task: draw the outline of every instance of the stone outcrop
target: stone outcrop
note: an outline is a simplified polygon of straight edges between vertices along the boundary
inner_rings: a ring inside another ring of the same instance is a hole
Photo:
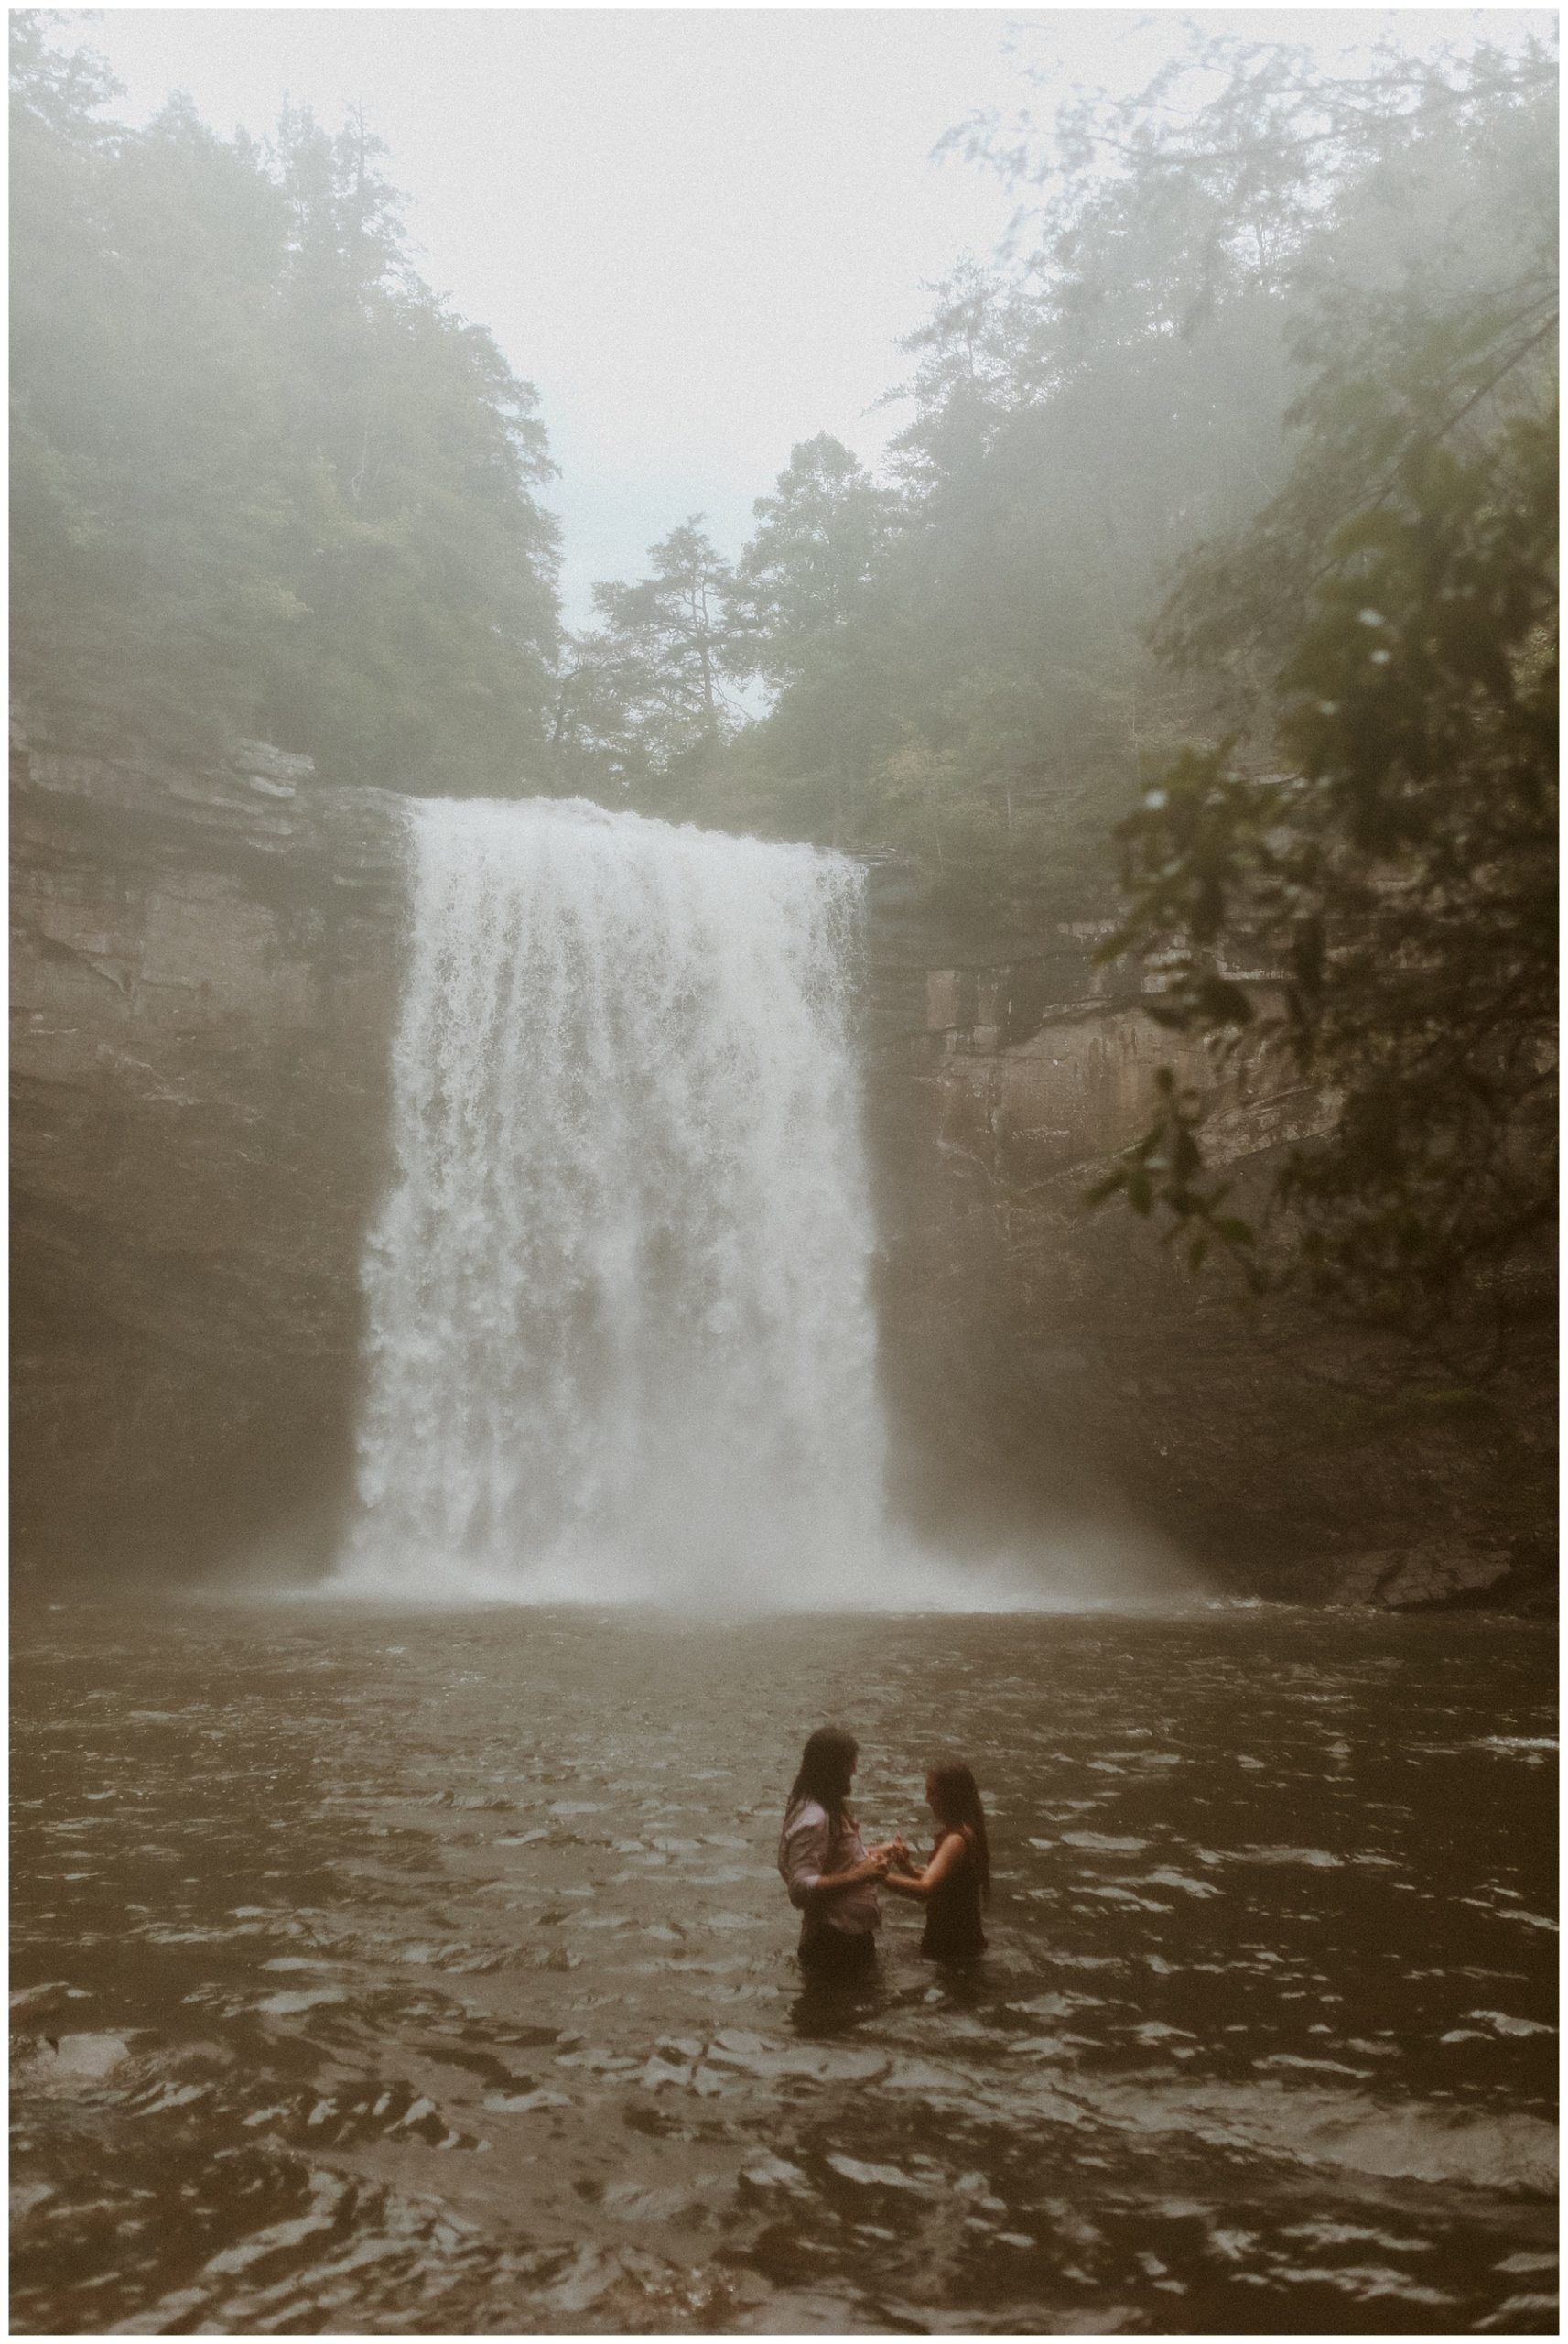
[[[85,757],[38,738],[13,743],[14,1536],[20,1573],[146,1570],[163,1579],[270,1549],[297,1564],[330,1552],[351,1480],[363,1234],[387,1176],[385,1086],[404,917],[401,803],[383,791],[322,787],[304,761],[251,743],[211,768]],[[1092,923],[1012,941],[1004,962],[922,915],[907,873],[892,862],[872,871],[868,998],[871,1127],[884,1228],[881,1312],[906,1506],[932,1527],[1028,1533],[1044,1519],[1154,1525],[1231,1590],[1395,1606],[1544,1599],[1552,1450],[1540,1393],[1405,1394],[1396,1368],[1352,1337],[1276,1319],[1245,1329],[1219,1287],[1192,1283],[1148,1230],[1119,1210],[1086,1214],[1084,1188],[1144,1120],[1153,1072],[1173,1051],[1119,972],[1097,965]],[[1324,1113],[1322,1099],[1251,1071],[1217,1135],[1239,1177]]]
[[[884,910],[874,1081],[884,1181],[886,1344],[908,1435],[903,1452],[908,1499],[935,1524],[956,1528],[983,1490],[1000,1525],[1021,1529],[1039,1515],[1155,1524],[1226,1590],[1400,1609],[1482,1601],[1538,1609],[1549,1597],[1554,1461],[1550,1371],[1541,1352],[1486,1394],[1414,1377],[1403,1351],[1283,1306],[1244,1315],[1221,1275],[1195,1279],[1157,1232],[1119,1205],[1090,1211],[1085,1196],[1111,1156],[1147,1127],[1158,1067],[1200,1077],[1202,1055],[1151,1019],[1123,973],[1094,960],[1105,929],[1056,929],[1022,962],[934,968],[928,935],[901,951],[896,883]],[[1207,1126],[1211,1160],[1229,1169],[1242,1205],[1277,1150],[1323,1126],[1332,1101],[1256,1060],[1239,1068],[1229,1103]],[[1237,968],[1231,974],[1262,986],[1268,972]]]
[[[351,1438],[360,1238],[384,1170],[384,1092],[401,919],[398,802],[378,791],[318,790],[307,762],[251,743],[211,771],[76,756],[43,743],[13,742],[13,1531],[21,1571],[136,1568],[178,1574],[277,1528],[308,1548],[329,1540]]]

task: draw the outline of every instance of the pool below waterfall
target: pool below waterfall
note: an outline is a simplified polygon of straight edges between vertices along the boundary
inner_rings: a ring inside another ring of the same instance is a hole
[[[1552,2331],[1553,1722],[1551,1644],[1538,1627],[1467,1616],[1397,1619],[1258,1610],[1012,1618],[804,1618],[703,1626],[624,1612],[69,1604],[29,1611],[16,1634],[13,1992],[16,2328],[23,2332]],[[989,1797],[998,1872],[989,1953],[971,1974],[932,1972],[907,1905],[887,1912],[880,1979],[859,1997],[804,1992],[773,1856],[780,1805],[805,1731],[834,1719],[861,1736],[857,1809],[869,1832],[924,1832],[919,1781],[934,1745],[968,1755]]]

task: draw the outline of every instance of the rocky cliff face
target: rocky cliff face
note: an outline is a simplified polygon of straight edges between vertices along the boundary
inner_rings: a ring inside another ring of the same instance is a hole
[[[349,1456],[358,1327],[357,1258],[365,1215],[383,1175],[383,1084],[394,1005],[401,898],[397,802],[381,793],[316,790],[306,763],[254,743],[210,773],[85,758],[26,741],[13,745],[13,1477],[15,1550],[23,1571],[104,1567],[180,1573],[276,1528],[308,1547],[329,1540]]]
[[[1283,1306],[1244,1317],[1221,1277],[1194,1278],[1150,1229],[1117,1205],[1091,1213],[1084,1198],[1109,1157],[1146,1127],[1157,1067],[1199,1075],[1200,1055],[1156,1025],[1093,957],[1094,930],[1055,930],[1022,962],[932,968],[932,937],[901,938],[897,901],[883,910],[874,1086],[883,1145],[886,1345],[900,1394],[908,1501],[935,1523],[957,1526],[980,1489],[1001,1524],[1018,1528],[1041,1516],[1157,1525],[1225,1590],[1400,1607],[1484,1601],[1538,1607],[1553,1597],[1554,1454],[1549,1341],[1488,1394],[1414,1382],[1404,1351]],[[1321,1125],[1328,1102],[1254,1066],[1208,1130],[1212,1152],[1246,1194],[1274,1151]]]
[[[404,919],[400,804],[385,792],[322,788],[303,762],[252,743],[210,772],[79,757],[38,740],[13,744],[14,1533],[19,1569],[182,1574],[269,1546],[293,1562],[330,1552],[351,1471],[362,1234],[386,1176],[384,1090]],[[1548,1432],[1536,1394],[1406,1405],[1395,1369],[1352,1340],[1276,1320],[1248,1335],[1218,1291],[1193,1286],[1146,1232],[1119,1213],[1086,1217],[1081,1194],[1106,1156],[1135,1134],[1169,1040],[1092,960],[1093,932],[1058,929],[1001,964],[921,924],[895,868],[873,873],[869,1027],[871,1130],[886,1234],[881,1305],[906,1505],[933,1526],[1023,1531],[1052,1518],[1152,1524],[1233,1589],[1400,1603],[1509,1596],[1526,1581],[1550,1504]],[[1311,1094],[1258,1084],[1237,1100],[1222,1144],[1241,1171],[1322,1112]]]

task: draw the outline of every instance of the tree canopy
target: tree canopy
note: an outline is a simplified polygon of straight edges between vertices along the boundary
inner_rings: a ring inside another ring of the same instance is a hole
[[[1165,1077],[1154,1122],[1103,1187],[1164,1221],[1194,1262],[1227,1251],[1255,1292],[1288,1286],[1422,1341],[1473,1375],[1491,1364],[1539,1298],[1539,1261],[1555,1206],[1556,398],[1552,92],[1545,60],[1476,53],[1444,81],[1424,72],[1391,81],[1406,111],[1372,103],[1362,152],[1349,150],[1337,205],[1301,244],[1291,471],[1247,526],[1200,546],[1182,568],[1152,634],[1170,666],[1197,687],[1204,728],[1155,779],[1118,832],[1129,913],[1113,946],[1159,972],[1155,1015],[1208,1044],[1216,1078],[1206,1089]],[[1247,1212],[1208,1158],[1207,1115],[1271,1068],[1316,1084],[1332,1109],[1319,1135],[1282,1151]],[[1388,146],[1401,122],[1422,168]],[[1276,973],[1267,988],[1237,982],[1238,965]]]
[[[726,673],[749,676],[766,706],[686,771],[673,802],[704,819],[915,853],[935,897],[1008,924],[1116,909],[1109,834],[1196,723],[1223,725],[1262,700],[1307,607],[1326,539],[1389,476],[1412,436],[1476,392],[1519,345],[1539,349],[1553,291],[1554,61],[1539,47],[1506,53],[1474,37],[1417,60],[1390,48],[1339,75],[1296,46],[1192,31],[1173,61],[1135,98],[1070,95],[1045,123],[973,123],[953,137],[1005,173],[1021,203],[1011,255],[958,264],[905,347],[911,371],[888,396],[906,411],[880,479],[825,434],[797,445],[716,601]],[[623,761],[607,786],[637,787]]]
[[[250,733],[314,755],[325,774],[405,787],[517,788],[540,761],[557,641],[557,531],[537,494],[552,472],[532,387],[514,377],[488,332],[456,317],[413,270],[379,144],[355,119],[336,134],[291,109],[266,145],[217,138],[178,97],[143,131],[104,117],[116,86],[90,51],[56,51],[36,15],[13,18],[13,677],[19,695],[65,719],[80,737],[209,748]]]

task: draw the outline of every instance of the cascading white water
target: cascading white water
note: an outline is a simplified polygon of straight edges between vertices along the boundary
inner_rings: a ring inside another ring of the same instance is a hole
[[[361,1425],[358,1514],[334,1585],[395,1596],[841,1602],[881,1575],[884,1435],[869,1278],[873,1239],[849,1015],[860,872],[838,854],[680,828],[574,800],[512,802],[423,801],[411,808],[413,937],[393,1079],[394,1181],[367,1250],[368,1362]]]

